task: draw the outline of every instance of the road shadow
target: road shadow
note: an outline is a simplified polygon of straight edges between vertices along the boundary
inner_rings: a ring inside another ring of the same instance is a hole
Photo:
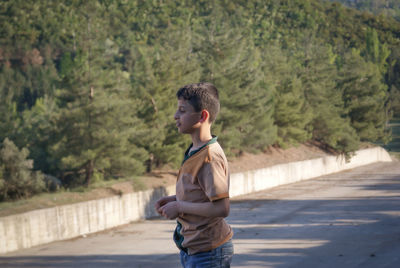
[[[52,268],[56,267],[63,268],[88,268],[123,267],[146,268],[161,268],[172,267],[170,268],[180,267],[179,258],[178,254],[169,254],[167,255],[98,255],[76,256],[29,256],[7,257],[0,257],[0,267],[5,268],[35,268],[39,267],[43,268]]]
[[[400,176],[396,174],[385,174],[378,184],[359,184],[351,187],[357,187],[369,193],[365,197],[325,199],[289,200],[265,199],[233,201],[228,221],[234,228],[234,236],[235,254],[232,267],[338,267],[342,268],[351,267],[400,267]]]

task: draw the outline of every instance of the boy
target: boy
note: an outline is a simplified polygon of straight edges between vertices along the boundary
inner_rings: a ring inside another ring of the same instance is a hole
[[[211,136],[211,126],[217,116],[220,106],[217,88],[211,83],[188,84],[177,91],[178,108],[174,116],[179,133],[191,135],[192,143],[187,150],[177,178],[176,189],[176,195],[164,197],[157,201],[155,206],[158,213],[168,219],[177,219],[177,226],[174,232],[174,241],[180,250],[181,262],[184,267],[229,267],[233,254],[233,245],[231,241],[234,232],[224,219],[229,213],[229,179],[228,164],[224,153],[217,141],[217,137]]]

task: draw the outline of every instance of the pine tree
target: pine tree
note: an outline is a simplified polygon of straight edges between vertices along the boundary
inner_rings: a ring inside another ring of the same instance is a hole
[[[297,144],[305,142],[311,138],[311,134],[307,129],[307,125],[311,122],[312,114],[305,104],[304,94],[302,94],[302,85],[300,80],[297,77],[289,78],[282,78],[282,80],[276,89],[276,102],[274,118],[275,118],[275,123],[278,127],[278,144],[282,146]]]
[[[13,139],[17,139],[16,129],[17,131],[21,124],[21,119],[17,108],[18,106],[17,100],[18,98],[16,95],[18,94],[17,89],[20,82],[19,78],[18,73],[6,65],[0,69],[0,114],[2,117],[0,121],[0,139],[3,140],[8,137]],[[23,77],[21,80],[23,81]]]
[[[384,74],[385,74],[387,70],[387,60],[390,54],[391,54],[386,44],[382,44],[379,40],[377,31],[374,29],[368,28],[366,34],[366,46],[363,54],[366,59],[376,64],[383,75]]]
[[[176,97],[176,93],[179,88],[186,84],[199,82],[201,69],[192,49],[190,29],[186,32],[174,30],[172,27],[160,41],[164,46],[155,46],[150,48],[143,46],[137,46],[134,52],[135,64],[130,67],[132,77],[132,97],[136,98],[140,100],[140,106],[138,110],[138,116],[146,123],[146,128],[142,133],[140,141],[140,145],[150,153],[151,159],[149,159],[149,171],[153,166],[161,166],[168,163],[178,165],[182,159],[182,151],[184,147],[188,146],[188,140],[178,134],[173,117],[176,110],[177,101]]]
[[[388,71],[386,76],[386,80],[389,87],[389,98],[387,107],[389,108],[389,114],[396,118],[400,118],[400,61],[398,60],[400,57],[400,47],[393,49],[391,54],[388,60]]]
[[[144,150],[135,146],[130,140],[134,138],[137,129],[141,127],[141,121],[134,115],[137,108],[136,100],[129,98],[129,74],[122,71],[118,63],[114,61],[117,50],[113,42],[94,30],[100,22],[100,18],[96,14],[97,10],[95,5],[93,12],[83,17],[87,27],[82,34],[83,42],[77,44],[78,50],[73,59],[73,67],[65,74],[57,95],[60,108],[56,118],[57,124],[58,142],[52,146],[52,154],[55,159],[60,159],[58,168],[65,183],[89,185],[93,176],[97,178],[123,177],[133,174],[141,174],[144,169],[143,162],[146,154]]]
[[[338,85],[343,92],[343,98],[345,107],[351,120],[352,125],[356,130],[361,140],[374,142],[380,140],[387,141],[388,135],[385,125],[386,123],[386,113],[385,104],[387,100],[387,94],[386,87],[381,81],[381,75],[378,66],[367,62],[360,56],[358,51],[354,50],[347,54],[345,58],[346,63],[340,73],[340,79]]]
[[[277,143],[282,147],[305,142],[311,139],[311,132],[308,128],[313,116],[311,112],[311,108],[307,105],[304,91],[304,87],[301,80],[298,76],[298,71],[299,67],[297,63],[286,55],[288,53],[274,45],[270,44],[263,58],[269,68],[266,68],[267,75],[275,88],[274,92],[275,96],[274,122],[278,128]]]
[[[229,20],[217,6],[213,8],[212,12],[203,22],[193,26],[197,39],[193,46],[199,55],[203,71],[202,80],[214,83],[220,92],[221,111],[213,130],[222,136],[221,143],[229,153],[229,149],[259,151],[274,143],[276,138],[276,128],[273,123],[273,90],[266,80],[263,71],[264,66],[261,57],[260,52],[255,46],[252,40],[246,34],[245,30],[234,27],[234,22]]]
[[[47,96],[42,98],[36,99],[35,105],[31,109],[27,109],[22,112],[21,125],[17,131],[21,143],[29,149],[30,153],[29,157],[34,159],[34,170],[40,170],[46,174],[57,174],[57,164],[58,160],[52,157],[50,149],[53,144],[57,142],[56,128],[55,124],[54,115],[58,112],[58,108],[55,99]]]
[[[312,136],[313,139],[319,141],[333,149],[348,156],[352,152],[358,148],[358,137],[349,120],[346,115],[342,98],[342,91],[336,87],[337,73],[335,63],[336,55],[333,53],[331,48],[318,44],[316,40],[310,39],[315,42],[307,42],[303,66],[301,70],[301,77],[305,90],[305,94],[308,105],[312,110],[313,118],[311,122]]]

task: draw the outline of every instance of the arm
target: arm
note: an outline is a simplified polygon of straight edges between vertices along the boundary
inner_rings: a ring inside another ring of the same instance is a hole
[[[229,215],[230,205],[229,198],[224,198],[212,202],[200,203],[196,203],[181,201],[178,202],[179,213],[193,214],[195,215],[207,217],[226,217]]]
[[[211,202],[199,203],[195,203],[183,201],[176,201],[170,202],[166,204],[159,209],[159,213],[165,217],[169,219],[173,219],[177,218],[180,213],[191,214],[206,217],[228,217],[230,208],[229,198],[224,198]]]
[[[158,210],[160,214],[169,219],[175,219],[181,214],[188,214],[214,218],[217,217],[228,217],[230,208],[229,199],[229,173],[227,169],[227,162],[223,153],[215,153],[206,161],[203,164],[197,174],[198,183],[201,189],[210,201],[215,199],[217,200],[202,203],[182,201],[175,201],[167,203]]]

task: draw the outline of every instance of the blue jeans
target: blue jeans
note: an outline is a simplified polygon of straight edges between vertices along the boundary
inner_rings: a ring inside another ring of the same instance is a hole
[[[217,248],[210,251],[205,252],[201,252],[193,255],[190,255],[185,252],[181,250],[180,255],[181,263],[184,268],[229,268],[231,263],[234,251],[233,244],[230,239],[229,241]]]

